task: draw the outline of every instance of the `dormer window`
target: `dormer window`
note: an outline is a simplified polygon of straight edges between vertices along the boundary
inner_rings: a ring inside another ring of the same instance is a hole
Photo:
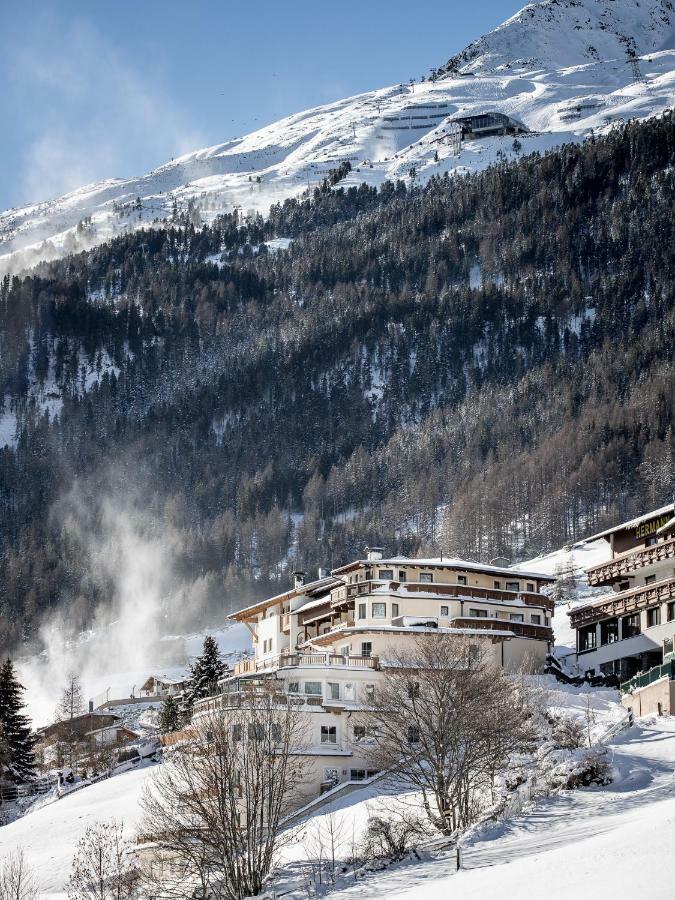
[[[399,570],[398,574],[398,578],[400,582],[405,582],[407,579],[407,574],[404,570]]]
[[[458,575],[457,578],[457,583],[460,585],[467,585],[468,581],[467,576],[465,575]]]
[[[520,583],[517,581],[508,582],[507,580],[506,585],[506,591],[513,591],[518,592],[520,589]]]
[[[433,573],[428,573],[422,572],[419,576],[420,583],[433,583]]]

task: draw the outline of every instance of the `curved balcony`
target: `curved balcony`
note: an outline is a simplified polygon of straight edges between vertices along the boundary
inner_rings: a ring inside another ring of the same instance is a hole
[[[555,606],[554,601],[540,593],[524,591],[515,591],[456,584],[386,581],[381,580],[368,580],[341,587],[331,593],[331,606],[335,608],[353,604],[357,598],[371,594],[377,590],[386,587],[403,597],[407,594],[414,598],[416,593],[432,594],[440,599],[446,599],[496,601],[507,605],[517,599],[526,605],[546,610],[549,614],[553,614]],[[518,576],[514,571],[514,579]]]
[[[551,642],[553,638],[552,628],[545,626],[522,622],[515,622],[503,619],[471,617],[460,617],[451,619],[450,626],[456,628],[466,628],[493,631],[508,631],[517,637],[527,638]]]

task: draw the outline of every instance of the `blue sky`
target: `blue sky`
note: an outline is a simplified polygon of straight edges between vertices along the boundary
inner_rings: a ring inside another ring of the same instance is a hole
[[[363,91],[425,74],[473,39],[506,19],[525,3],[518,0],[430,0],[416,3],[402,0],[341,0],[332,4],[323,0],[259,0],[245,3],[240,0],[105,0],[41,2],[34,0],[0,0],[0,123],[0,209],[56,195],[89,181],[140,174],[182,152],[226,140],[294,112]]]

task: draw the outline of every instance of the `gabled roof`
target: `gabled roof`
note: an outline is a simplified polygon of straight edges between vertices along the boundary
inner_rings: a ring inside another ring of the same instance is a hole
[[[280,594],[262,600],[229,615],[228,618],[238,621],[245,621],[270,606],[275,605],[298,596],[304,596],[313,597],[317,595],[328,593],[332,588],[341,584],[341,579],[331,575],[293,588]]]
[[[384,567],[388,566],[403,567],[458,569],[465,571],[500,575],[504,577],[526,578],[530,577],[541,581],[554,582],[556,577],[538,572],[533,572],[507,567],[499,567],[451,557],[425,558],[393,557],[375,560],[359,559],[333,570],[332,575],[344,573],[359,567]]]
[[[659,516],[675,512],[675,503],[671,503],[659,508],[651,511],[627,521],[595,534],[585,539],[586,542],[602,538],[607,538],[614,533],[625,530],[635,528],[644,522]]]

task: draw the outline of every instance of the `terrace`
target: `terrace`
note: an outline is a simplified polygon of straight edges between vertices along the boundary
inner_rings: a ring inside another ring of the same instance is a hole
[[[633,549],[617,555],[612,559],[587,569],[589,583],[593,586],[606,584],[644,568],[669,559],[675,559],[675,538],[671,538],[637,550]]]
[[[675,578],[670,578],[649,585],[645,585],[611,595],[596,603],[578,608],[569,613],[572,627],[577,628],[586,625],[596,623],[606,618],[625,615],[675,600]]]

